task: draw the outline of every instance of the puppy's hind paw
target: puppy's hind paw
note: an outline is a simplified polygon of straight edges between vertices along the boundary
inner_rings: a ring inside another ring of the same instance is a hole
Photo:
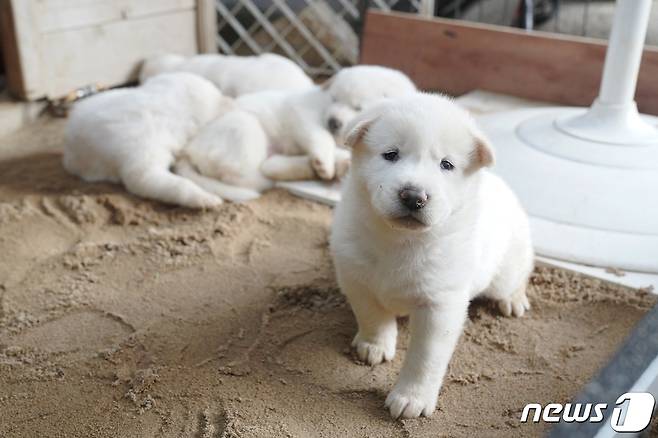
[[[526,311],[530,309],[530,305],[527,296],[524,290],[516,293],[508,298],[500,299],[498,301],[498,305],[499,309],[504,316],[509,317],[513,316],[516,317],[522,317]]]
[[[376,342],[363,340],[358,334],[353,341],[351,345],[355,348],[358,359],[369,365],[376,365],[386,361],[391,361],[395,355],[395,343],[388,345],[384,342]]]

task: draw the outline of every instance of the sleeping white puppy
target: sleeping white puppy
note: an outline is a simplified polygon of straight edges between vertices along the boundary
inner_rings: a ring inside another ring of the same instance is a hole
[[[331,99],[331,104],[326,110],[324,116],[326,126],[334,134],[341,133],[346,124],[377,99],[404,95],[416,91],[415,85],[403,72],[385,67],[370,65],[361,65],[342,69],[323,85]]]
[[[358,66],[343,69],[325,84],[301,91],[270,91],[245,95],[236,100],[236,110],[206,126],[202,134],[190,148],[196,151],[195,156],[189,156],[189,163],[181,162],[187,169],[176,169],[180,172],[190,171],[195,167],[207,175],[217,179],[239,185],[235,179],[227,179],[225,168],[232,166],[231,151],[249,149],[253,160],[241,162],[240,173],[250,181],[257,181],[264,176],[272,180],[295,180],[310,179],[318,177],[329,180],[346,172],[349,162],[349,152],[336,146],[343,143],[342,130],[332,126],[337,104],[352,108],[339,113],[341,123],[356,115],[358,111],[387,96],[399,96],[415,92],[416,88],[410,80],[399,71],[383,67]],[[210,170],[203,160],[203,156],[225,157],[224,163]]]
[[[419,93],[409,97],[390,100],[363,113],[349,125],[347,142],[352,148],[352,166],[343,185],[342,200],[336,208],[331,238],[331,247],[340,288],[347,296],[357,320],[358,328],[353,344],[360,359],[372,366],[395,356],[397,329],[396,316],[410,316],[410,344],[399,379],[385,401],[393,418],[428,416],[434,411],[444,375],[462,330],[470,300],[481,294],[495,300],[504,315],[522,316],[529,306],[525,287],[534,262],[527,218],[515,196],[502,180],[485,169],[494,162],[492,149],[466,112],[444,97]]]
[[[204,77],[212,82],[227,96],[235,97],[250,93],[268,90],[298,90],[307,89],[313,86],[313,82],[297,64],[282,56],[268,53],[257,56],[231,56],[215,54],[207,54],[194,56],[186,58],[182,56],[171,54],[159,54],[145,60],[140,71],[140,82],[161,73],[179,71],[190,72]]]
[[[220,91],[207,80],[189,73],[170,73],[154,77],[140,87],[111,90],[91,97],[76,104],[67,123],[63,164],[66,170],[88,181],[122,182],[127,190],[139,196],[188,207],[198,208],[214,206],[222,202],[220,195],[236,202],[257,197],[259,193],[245,188],[232,187],[197,175],[197,182],[174,174],[169,170],[183,149],[193,136],[207,123],[232,107],[231,99],[223,97]],[[207,157],[206,161],[212,161],[213,157]]]

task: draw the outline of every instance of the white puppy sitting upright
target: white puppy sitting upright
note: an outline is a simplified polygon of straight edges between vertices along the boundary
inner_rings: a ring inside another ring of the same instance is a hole
[[[493,154],[490,146],[467,113],[444,97],[417,93],[410,97],[390,100],[363,113],[348,126],[347,144],[352,147],[352,166],[345,180],[341,203],[337,206],[332,230],[331,245],[339,285],[348,298],[358,323],[358,332],[352,342],[360,359],[372,365],[394,358],[397,333],[396,316],[410,315],[410,344],[399,379],[385,401],[393,418],[428,416],[434,411],[445,372],[463,328],[470,300],[479,294],[496,300],[503,315],[521,316],[530,307],[526,295],[526,284],[533,265],[533,255],[527,218],[515,196],[502,180],[483,168],[493,163]]]

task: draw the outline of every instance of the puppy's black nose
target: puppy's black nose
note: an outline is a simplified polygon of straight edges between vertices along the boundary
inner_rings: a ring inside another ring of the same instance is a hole
[[[337,132],[342,126],[342,122],[337,119],[332,117],[328,121],[328,126],[329,130],[333,133]]]
[[[424,190],[414,187],[408,187],[403,189],[399,193],[399,197],[402,204],[410,210],[414,211],[419,210],[425,207],[427,203],[429,198],[427,194]]]

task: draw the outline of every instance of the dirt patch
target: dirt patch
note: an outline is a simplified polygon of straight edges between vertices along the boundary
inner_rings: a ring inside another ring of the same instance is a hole
[[[355,362],[348,347],[356,327],[351,311],[336,287],[327,242],[332,210],[276,191],[245,205],[226,205],[213,211],[195,212],[140,200],[109,184],[85,184],[63,172],[57,150],[62,124],[46,128],[47,138],[23,133],[6,141],[8,145],[26,143],[28,155],[12,154],[0,164],[0,436],[21,437],[180,437],[335,437],[540,436],[544,425],[522,425],[517,421],[526,402],[565,402],[595,373],[654,302],[656,297],[557,270],[537,269],[530,288],[531,312],[522,319],[505,319],[485,300],[471,305],[469,321],[448,372],[436,413],[429,419],[391,421],[383,407],[384,397],[394,382],[404,357],[408,334],[403,320],[398,354],[392,363],[370,368]]]

